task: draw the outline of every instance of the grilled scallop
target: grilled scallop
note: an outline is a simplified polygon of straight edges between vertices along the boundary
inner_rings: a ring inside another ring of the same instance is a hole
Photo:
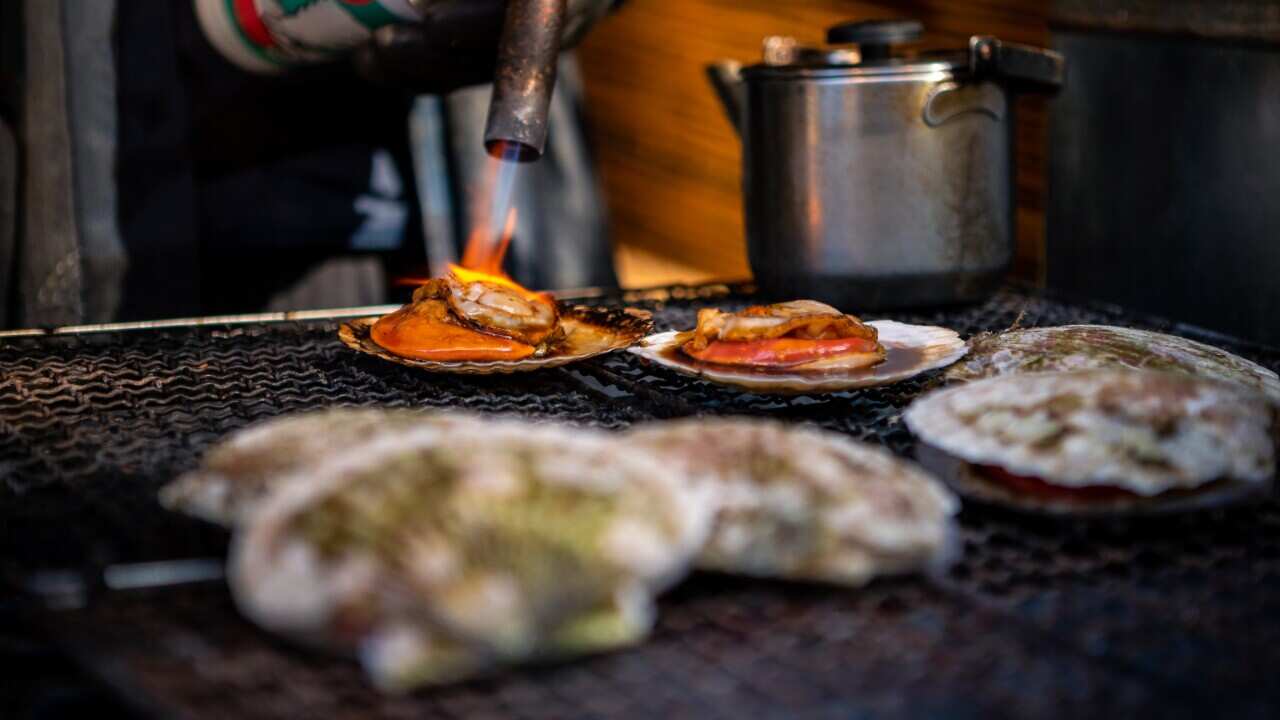
[[[385,349],[400,356],[422,360],[516,360],[547,355],[565,337],[555,302],[546,295],[530,292],[502,278],[462,281],[452,276],[429,280],[416,290],[411,303],[373,323],[370,333],[372,340]]]
[[[901,460],[888,451],[832,433],[759,420],[723,419],[655,423],[629,432],[623,441],[646,447],[663,459],[663,465],[709,485],[716,512],[711,535],[695,562],[702,568],[746,575],[861,585],[876,576],[941,568],[951,556],[955,500],[947,490],[912,463]]]
[[[639,642],[652,626],[654,594],[681,577],[705,537],[711,516],[705,493],[682,481],[653,457],[587,431],[530,426],[518,437],[495,439],[471,431],[451,438],[426,428],[419,435],[390,437],[327,465],[306,483],[283,483],[234,539],[229,578],[237,602],[247,616],[266,628],[300,640],[355,653],[378,686],[392,690],[452,681],[509,663],[601,651]]]
[[[839,391],[892,383],[950,364],[965,354],[965,344],[954,331],[938,327],[910,325],[891,321],[864,322],[826,305],[808,299],[765,306],[755,306],[733,314],[713,309],[700,310],[696,328],[687,332],[665,332],[647,337],[630,351],[649,361],[684,374],[695,375],[711,381],[762,393],[813,393]]]
[[[516,285],[484,280],[464,282],[451,276],[427,282],[414,293],[414,303],[444,299],[455,316],[480,331],[505,336],[517,341],[543,350],[563,337],[563,331],[559,331],[559,317],[555,301],[545,294],[528,292]]]
[[[1070,325],[1066,326],[1021,329],[980,335],[971,340],[967,359],[951,367],[945,375],[949,381],[969,381],[1011,373],[1107,369],[1143,369],[1180,373],[1224,381],[1259,390],[1276,401],[1280,401],[1280,380],[1274,372],[1226,351],[1181,337],[1130,328],[1094,325]]]
[[[557,304],[549,295],[526,290],[505,277],[483,275],[458,268],[449,276],[428,281],[414,293],[413,302],[381,318],[365,318],[342,324],[338,336],[348,347],[396,363],[431,371],[470,374],[510,373],[558,366],[630,346],[653,328],[647,312]]]
[[[1115,512],[1174,510],[1224,502],[1267,489],[1275,472],[1275,409],[1261,394],[1232,385],[1173,373],[1120,370],[1091,370],[1062,373],[1033,373],[992,377],[931,394],[911,404],[904,417],[909,428],[926,444],[920,457],[962,493],[972,498],[1040,512],[1098,514]]]
[[[884,359],[884,348],[877,343],[877,331],[853,316],[844,314],[830,306],[810,300],[799,300],[765,306],[754,306],[737,313],[729,313],[716,309],[699,310],[697,325],[682,349],[691,356],[702,360],[716,345],[728,351],[718,354],[726,360],[743,364],[760,364],[779,367],[806,367],[818,362],[850,358],[850,367],[863,367]],[[790,358],[777,347],[789,340],[798,357]],[[739,348],[758,348],[764,352],[734,353]]]

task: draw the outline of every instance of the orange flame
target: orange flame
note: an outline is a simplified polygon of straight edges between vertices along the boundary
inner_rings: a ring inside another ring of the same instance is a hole
[[[513,206],[507,215],[506,222],[498,242],[492,244],[488,242],[490,234],[484,224],[477,227],[469,237],[461,265],[450,263],[448,267],[450,274],[460,282],[485,282],[514,290],[524,298],[535,301],[544,301],[548,299],[545,294],[529,290],[518,284],[502,270],[503,260],[516,226],[517,212]]]
[[[517,209],[513,207],[508,213],[504,227],[497,243],[492,244],[488,241],[492,233],[487,223],[480,223],[471,233],[468,239],[461,264],[464,268],[476,270],[493,275],[503,275],[502,264],[516,227]]]
[[[528,299],[549,300],[548,295],[531,291],[514,282],[503,270],[503,262],[517,224],[517,211],[515,207],[509,207],[501,233],[495,234],[491,225],[495,216],[488,211],[502,212],[493,204],[510,202],[510,185],[516,165],[504,157],[490,161],[477,195],[472,217],[476,224],[468,237],[460,264],[447,263],[449,274],[463,282],[486,282],[516,290],[522,296]],[[395,278],[396,285],[421,285],[431,278],[410,275]],[[499,190],[500,186],[508,189],[504,192]]]
[[[454,264],[449,264],[449,273],[459,281],[464,283],[483,282],[507,288],[516,292],[525,299],[536,302],[550,302],[550,296],[546,293],[530,290],[520,285],[504,274],[493,274],[477,270],[468,269]]]
[[[447,264],[448,272],[463,282],[485,281],[517,289],[524,293],[530,292],[509,278],[502,269],[503,260],[516,226],[517,212],[513,207],[508,214],[505,226],[497,243],[488,242],[490,233],[485,225],[478,226],[469,235],[461,265],[452,263]],[[395,277],[394,283],[401,286],[417,286],[423,284],[432,278],[413,275]]]

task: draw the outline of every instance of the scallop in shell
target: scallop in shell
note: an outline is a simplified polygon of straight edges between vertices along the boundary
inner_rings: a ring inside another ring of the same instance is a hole
[[[1224,502],[1267,490],[1275,473],[1275,409],[1262,395],[1233,385],[1171,373],[1123,370],[1091,370],[998,376],[934,392],[914,402],[904,414],[905,423],[925,445],[918,457],[963,496],[1027,510],[1058,514],[1101,514],[1185,509]]]
[[[1069,325],[1065,326],[1020,329],[980,335],[970,340],[970,350],[965,360],[952,366],[945,375],[949,381],[968,381],[1010,373],[1060,371],[1111,368],[1145,369],[1181,373],[1225,381],[1260,390],[1280,402],[1280,380],[1275,373],[1250,361],[1215,347],[1177,336],[1128,328],[1097,325]]]
[[[861,585],[880,575],[941,569],[952,556],[954,541],[953,516],[959,506],[952,494],[914,463],[900,459],[887,450],[834,433],[771,421],[740,419],[701,419],[647,424],[627,433],[622,441],[652,449],[665,465],[708,485],[716,512],[711,533],[695,562],[701,568],[746,575]]]
[[[910,378],[927,371],[948,366],[965,355],[968,347],[955,331],[943,327],[914,325],[888,320],[879,320],[865,323],[877,329],[879,343],[886,348],[886,359],[877,365],[856,370],[800,370],[744,368],[700,362],[684,354],[680,345],[680,333],[675,331],[660,333],[645,338],[629,350],[651,362],[681,373],[759,393],[796,394],[833,392],[891,384]]]
[[[392,690],[450,682],[520,661],[597,652],[636,643],[646,636],[654,618],[653,595],[682,577],[706,536],[711,514],[706,495],[642,450],[621,447],[606,435],[546,426],[526,426],[519,436],[495,438],[469,430],[456,436],[426,431],[414,437],[391,436],[309,471],[309,482],[283,483],[236,533],[229,566],[230,587],[241,610],[259,625],[295,639],[356,654],[377,686]]]
[[[433,372],[464,374],[506,374],[561,366],[631,346],[652,330],[651,314],[646,311],[630,308],[623,309],[560,303],[560,322],[566,336],[545,354],[516,360],[470,361],[433,361],[403,357],[390,352],[375,342],[369,335],[377,317],[363,318],[343,323],[339,329],[339,339],[350,348],[392,362]]]

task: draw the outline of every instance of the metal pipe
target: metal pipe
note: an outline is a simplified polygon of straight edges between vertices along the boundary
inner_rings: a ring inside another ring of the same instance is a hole
[[[486,125],[485,146],[494,157],[513,156],[521,162],[535,160],[541,156],[545,145],[550,100],[555,83],[557,60],[566,11],[566,0],[509,0],[498,48],[493,94]]]

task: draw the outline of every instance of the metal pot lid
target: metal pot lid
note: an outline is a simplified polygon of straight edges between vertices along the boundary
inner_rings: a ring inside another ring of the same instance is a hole
[[[750,79],[836,78],[862,76],[893,76],[943,72],[1001,81],[1030,90],[1054,90],[1065,81],[1065,62],[1061,55],[1050,50],[1004,42],[989,36],[973,36],[966,50],[927,50],[908,55],[899,51],[900,46],[919,42],[923,34],[923,24],[914,20],[866,20],[845,22],[829,28],[827,33],[828,47],[803,46],[791,37],[774,36],[764,39],[764,62],[742,69],[743,78]]]

